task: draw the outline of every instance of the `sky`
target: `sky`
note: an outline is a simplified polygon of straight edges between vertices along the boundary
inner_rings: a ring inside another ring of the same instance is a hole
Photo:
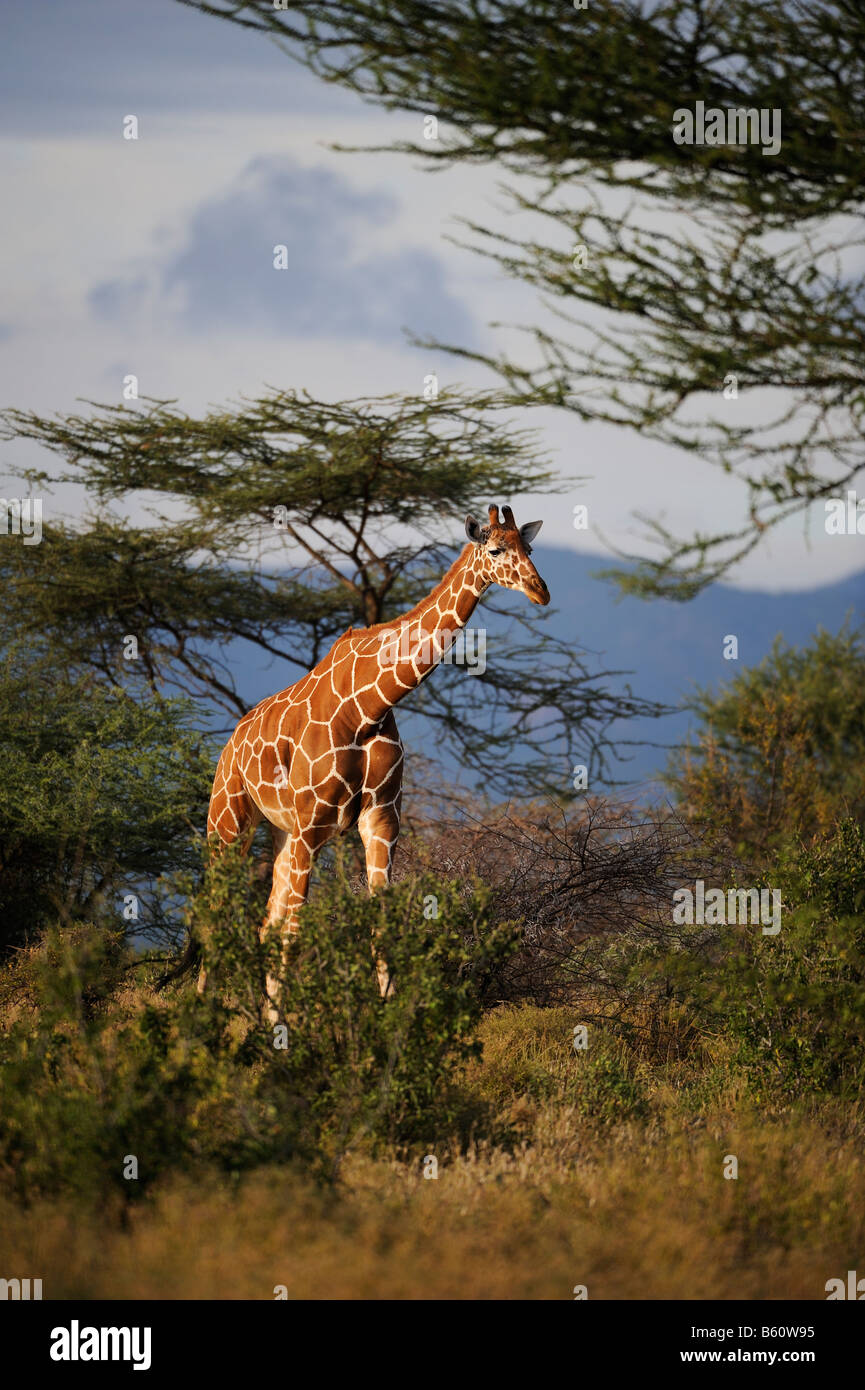
[[[420,138],[422,117],[409,113],[387,115],[309,74],[266,38],[165,0],[44,0],[4,8],[0,67],[0,170],[5,204],[0,282],[0,395],[3,405],[49,412],[81,409],[80,401],[120,402],[125,376],[135,374],[142,395],[175,399],[190,413],[223,406],[271,387],[304,388],[326,400],[422,390],[425,376],[435,371],[441,385],[491,386],[496,381],[480,367],[411,345],[409,332],[491,351],[523,346],[517,331],[489,326],[539,321],[535,292],[506,278],[494,264],[445,239],[459,233],[457,218],[498,222],[505,209],[497,171],[462,167],[430,175],[404,156],[333,152],[329,143],[368,144]],[[545,543],[591,553],[640,548],[641,514],[660,518],[677,535],[742,523],[746,501],[740,484],[690,457],[612,426],[591,425],[553,411],[531,413],[540,447],[573,483],[563,495],[489,499],[513,504],[518,520],[543,518]],[[809,589],[856,573],[863,565],[862,537],[826,536],[822,508],[786,523],[728,576],[733,585],[776,592]],[[0,471],[6,479],[43,456],[32,445],[0,444]],[[60,488],[46,508],[73,514],[79,500]],[[589,505],[590,528],[576,532],[571,520],[575,503]],[[288,270],[273,269],[273,246],[286,246]],[[137,117],[138,140],[123,139],[124,118]]]

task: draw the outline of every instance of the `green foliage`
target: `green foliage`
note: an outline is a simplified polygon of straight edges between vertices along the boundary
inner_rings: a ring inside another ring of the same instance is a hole
[[[850,101],[861,89],[861,11],[849,1],[780,7],[767,0],[715,7],[709,17],[701,0],[658,0],[649,7],[623,0],[592,0],[582,9],[553,0],[499,0],[493,5],[467,4],[462,0],[285,0],[277,7],[265,0],[180,0],[184,4],[279,38],[282,47],[328,82],[337,82],[382,106],[448,117],[439,143],[419,139],[396,146],[431,163],[502,161],[509,169],[555,179],[593,176],[611,184],[787,216],[842,206],[856,198],[864,161],[833,75],[850,48],[844,93]],[[769,162],[755,149],[675,145],[670,137],[673,112],[699,96],[710,106],[784,106],[786,140]]]
[[[655,997],[672,992],[700,1018],[702,1032],[730,1046],[730,1064],[742,1077],[749,1093],[756,1102],[790,1105],[826,1094],[855,1100],[865,1082],[865,911],[865,834],[860,826],[848,820],[812,847],[790,854],[778,868],[772,883],[782,894],[781,928],[776,936],[764,935],[759,925],[725,925],[702,951],[683,949],[654,961]]]
[[[603,1123],[617,1123],[646,1116],[648,1096],[645,1081],[635,1070],[632,1062],[623,1052],[608,1045],[587,1054],[575,1101],[577,1113]]]
[[[749,485],[741,523],[678,537],[654,519],[648,532],[662,554],[619,576],[626,590],[645,596],[691,597],[761,543],[769,527],[846,487],[862,468],[863,395],[861,191],[865,161],[860,133],[865,89],[865,15],[859,0],[731,0],[707,5],[704,0],[592,0],[581,10],[560,0],[499,0],[487,5],[444,0],[289,0],[277,10],[266,0],[180,0],[184,4],[277,38],[284,50],[319,75],[384,108],[413,112],[416,138],[391,145],[434,170],[455,162],[490,164],[512,175],[511,208],[521,216],[489,225],[467,222],[468,245],[538,292],[539,303],[554,309],[529,326],[520,356],[435,344],[498,371],[513,403],[569,409],[579,420],[617,424],[712,463]],[[708,111],[777,113],[779,144],[764,148],[765,134],[677,143],[673,119],[700,101]],[[758,406],[745,412],[722,395],[731,375]],[[436,140],[423,138],[422,114],[441,122]]]
[[[140,705],[120,688],[103,688],[92,678],[71,679],[55,668],[48,655],[7,649],[0,679],[0,863],[0,945],[36,938],[41,928],[55,920],[70,922],[104,916],[115,923],[121,920],[120,892],[144,893],[162,873],[192,862],[189,840],[192,825],[204,816],[213,755],[203,736],[192,727],[193,710],[188,701],[155,699]]]
[[[844,816],[865,817],[865,645],[862,634],[843,628],[836,636],[819,630],[808,648],[785,648],[779,640],[761,664],[742,671],[718,691],[700,691],[692,704],[700,723],[696,741],[671,760],[666,779],[686,813],[713,838],[722,838],[745,859],[759,861],[786,842],[824,833]]]
[[[286,945],[284,965],[278,931],[259,946],[257,927],[261,917],[253,869],[237,855],[225,854],[215,864],[193,909],[194,931],[200,936],[208,978],[252,1028],[245,1043],[303,1095],[315,1133],[342,1148],[350,1138],[364,1135],[403,1142],[422,1141],[453,1124],[461,1104],[452,1082],[462,1063],[479,1052],[475,1035],[486,982],[517,943],[515,926],[491,920],[489,889],[477,881],[462,885],[425,872],[371,896],[358,892],[338,851],[335,871],[315,889],[300,915],[300,930]],[[285,1024],[272,1026],[260,1014],[267,972],[283,974],[280,1014]],[[381,1000],[375,968],[376,952],[387,964],[392,989],[386,1001]]]
[[[0,547],[0,578],[11,608],[43,636],[57,664],[151,700],[172,688],[236,716],[248,712],[251,693],[239,687],[224,648],[232,642],[284,663],[280,683],[287,686],[317,664],[346,629],[390,620],[411,607],[435,586],[465,540],[465,513],[518,493],[561,489],[527,434],[496,414],[496,396],[450,389],[431,401],[393,396],[333,404],[293,390],[273,391],[234,410],[216,410],[194,419],[170,402],[149,400],[138,408],[99,406],[88,416],[44,417],[14,408],[1,413],[0,437],[33,440],[65,460],[59,480],[80,486],[96,506],[86,522],[46,524],[40,547]],[[617,718],[661,714],[664,707],[603,686],[609,672],[591,671],[583,655],[547,630],[548,614],[509,594],[499,609],[493,593],[484,598],[487,611],[504,615],[497,657],[480,676],[454,665],[407,696],[407,706],[468,769],[487,764],[477,778],[509,794],[518,775],[523,786],[559,790],[559,772],[550,773],[550,748],[561,758],[579,742],[582,755],[603,766],[610,746],[608,728]],[[134,525],[124,513],[142,492],[156,499],[150,509],[157,524]],[[43,472],[27,474],[32,485],[49,486],[58,479]],[[123,659],[127,634],[138,640],[137,660]]]
[[[811,903],[828,913],[833,918],[858,916],[865,918],[865,829],[861,823],[846,817],[839,823],[836,834],[802,850],[795,862],[799,875],[799,885],[804,901]]]
[[[91,925],[50,933],[43,947],[13,969],[4,990],[8,1007],[17,1000],[25,1005],[3,1038],[0,1074],[0,1170],[4,1183],[21,1195],[65,1191],[110,1202],[142,1195],[159,1175],[204,1155],[219,1156],[219,1133],[211,1115],[216,1104],[233,1104],[235,1122],[241,1119],[226,1064],[183,1026],[183,1017],[145,1005],[130,1013],[118,1006],[119,974],[131,964],[118,939]],[[128,1157],[138,1158],[139,1172],[134,1180],[123,1176]],[[199,1125],[205,1111],[211,1112],[209,1127],[199,1140]]]
[[[628,1045],[603,1026],[588,1025],[585,1048],[574,1048],[574,1027],[584,1022],[585,1015],[575,1007],[543,1008],[528,1006],[516,1010],[500,1009],[485,1022],[484,1068],[474,1071],[474,1085],[491,1106],[519,1127],[522,1114],[540,1105],[568,1111],[585,1120],[604,1125],[642,1117],[647,1111],[647,1091],[645,1071]]]
[[[0,1044],[0,1179],[23,1197],[42,1192],[70,1192],[91,1200],[130,1202],[143,1195],[167,1172],[192,1173],[207,1165],[232,1174],[265,1162],[301,1160],[314,1169],[317,1151],[311,1143],[305,1103],[286,1074],[262,1064],[229,1009],[182,996],[167,1005],[118,988],[117,967],[130,971],[132,963],[101,929],[82,926],[51,935],[44,947],[12,971],[3,991],[7,1009],[18,1003],[19,1013]],[[137,1158],[139,1172],[131,1179],[126,1173],[128,1158]],[[91,1007],[95,990],[101,1007]]]
[[[210,974],[205,997],[178,988],[156,1002],[127,983],[134,966],[119,936],[89,925],[50,932],[41,948],[22,954],[0,979],[0,1007],[11,1022],[0,1045],[0,1179],[21,1195],[62,1190],[129,1201],[170,1170],[193,1171],[207,1164],[231,1173],[269,1162],[301,1161],[310,1170],[331,1174],[351,1145],[427,1144],[452,1137],[464,1103],[454,1082],[465,1062],[480,1052],[476,1035],[485,977],[514,944],[515,930],[489,921],[487,892],[479,884],[462,888],[425,876],[367,900],[339,871],[304,911],[302,933],[287,952],[281,1025],[270,1025],[263,1009],[265,970],[279,967],[280,941],[258,945],[259,889],[248,861],[226,854],[189,907]],[[384,1003],[379,996],[372,952],[372,932],[391,967],[396,992]],[[123,1176],[128,1156],[138,1158],[138,1179]],[[440,915],[423,916],[434,895]]]
[[[246,698],[210,645],[241,639],[285,661],[295,680],[318,661],[347,627],[376,624],[411,606],[454,543],[462,544],[465,512],[486,498],[555,485],[551,473],[530,447],[527,433],[498,423],[486,398],[444,390],[434,402],[396,396],[339,403],[319,401],[296,390],[283,390],[195,419],[166,401],[149,401],[140,409],[100,405],[90,415],[53,418],[12,409],[2,413],[2,434],[36,441],[65,460],[61,480],[83,487],[99,508],[87,526],[45,526],[38,562],[24,547],[6,547],[0,559],[4,581],[22,610],[65,652],[115,680],[129,677],[129,664],[121,660],[123,634],[137,634],[148,681],[167,680],[188,693],[204,693],[236,714],[246,712]],[[108,508],[144,491],[152,496],[158,525],[134,526]],[[56,480],[44,472],[32,475],[41,487]],[[392,540],[395,526],[415,529]],[[51,583],[46,582],[45,554],[50,557]]]

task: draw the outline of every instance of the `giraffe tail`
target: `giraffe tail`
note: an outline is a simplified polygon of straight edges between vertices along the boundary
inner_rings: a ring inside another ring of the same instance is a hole
[[[186,975],[200,962],[201,954],[199,943],[190,935],[184,953],[176,965],[158,979],[154,987],[157,992],[161,991],[168,984]]]

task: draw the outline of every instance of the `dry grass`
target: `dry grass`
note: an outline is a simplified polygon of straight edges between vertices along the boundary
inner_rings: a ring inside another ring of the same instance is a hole
[[[470,1089],[504,1107],[521,1141],[509,1151],[486,1144],[461,1154],[438,1149],[439,1178],[424,1179],[420,1157],[409,1164],[350,1154],[333,1191],[288,1168],[261,1170],[243,1179],[167,1180],[125,1216],[44,1200],[25,1210],[9,1201],[0,1205],[0,1256],[4,1269],[43,1278],[46,1298],[273,1299],[275,1286],[284,1285],[290,1299],[571,1299],[575,1285],[585,1285],[592,1299],[825,1299],[825,1280],[861,1266],[865,1244],[861,1118],[825,1106],[813,1117],[790,1113],[767,1118],[746,1113],[733,1092],[706,1091],[701,1100],[688,1091],[695,1079],[678,1063],[648,1076],[649,1112],[621,1123],[583,1112],[566,1098],[568,1074],[576,1064],[568,1047],[572,1010],[507,1009],[489,1016],[483,1026],[487,1055],[466,1080]],[[738,1157],[738,1180],[723,1178],[725,1155]],[[552,1076],[552,1096],[544,1096],[543,1076]]]

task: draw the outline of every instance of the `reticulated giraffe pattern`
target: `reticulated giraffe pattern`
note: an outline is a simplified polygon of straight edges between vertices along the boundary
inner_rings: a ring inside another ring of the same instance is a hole
[[[503,522],[493,505],[486,527],[469,515],[465,525],[470,542],[433,591],[412,610],[391,622],[345,632],[315,668],[287,689],[262,701],[241,720],[219,758],[209,809],[208,831],[226,845],[240,840],[247,848],[262,819],[270,824],[274,850],[273,879],[262,933],[278,922],[287,934],[297,930],[299,909],[306,899],[314,856],[331,837],[357,825],[363,844],[370,892],[389,882],[400,822],[403,752],[392,708],[437,666],[457,631],[465,626],[484,591],[494,583],[524,592],[534,603],[549,603],[548,589],[530,560],[530,543],[540,528],[540,521],[517,528],[510,507],[503,507]],[[388,989],[385,965],[379,962],[379,979],[383,994]],[[268,993],[275,992],[275,981],[268,980]]]

